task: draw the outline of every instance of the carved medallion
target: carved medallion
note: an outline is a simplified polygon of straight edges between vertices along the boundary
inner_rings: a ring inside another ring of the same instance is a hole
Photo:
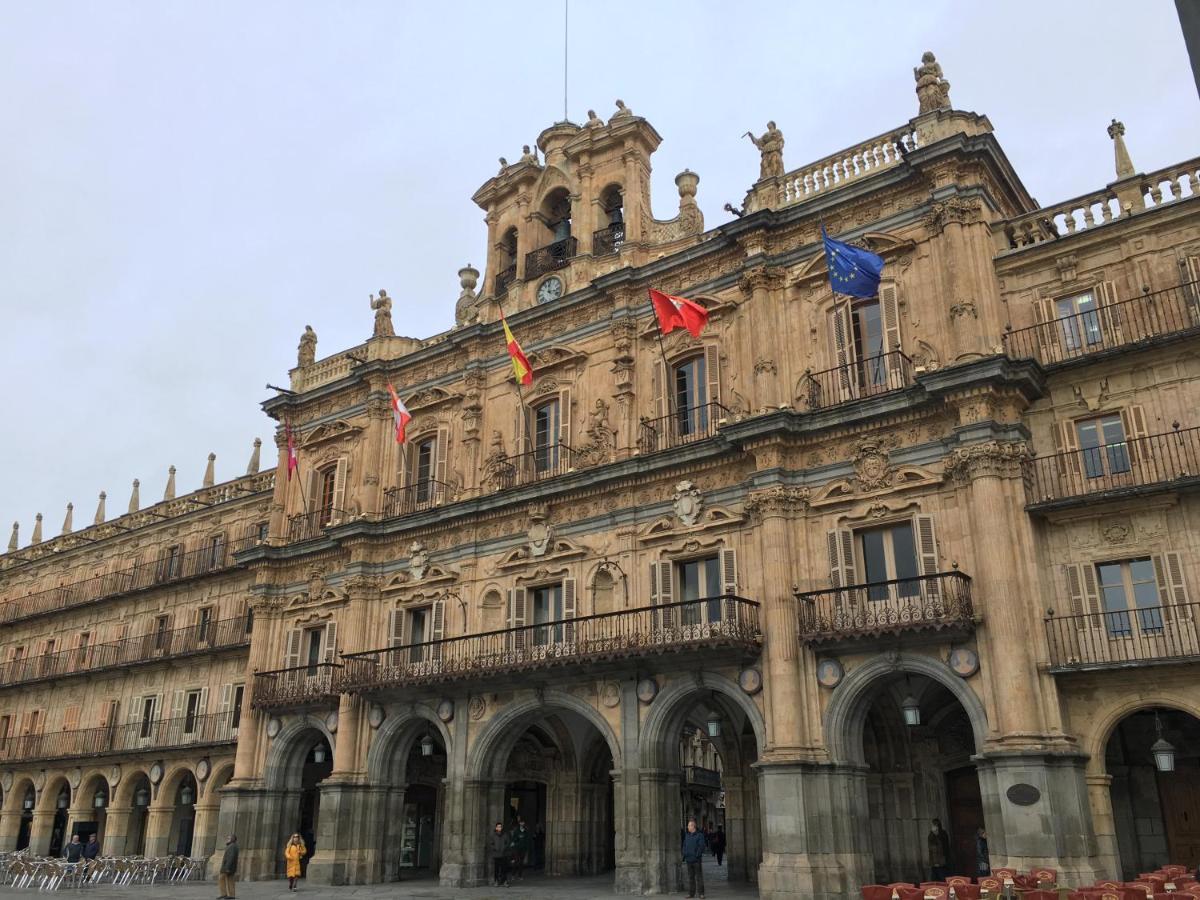
[[[410,547],[409,570],[414,580],[420,580],[423,576],[428,566],[428,554],[423,544],[418,541],[414,541]]]
[[[149,777],[152,784],[157,785],[160,783],[164,775],[164,769],[161,762],[155,762],[151,767],[149,773]]]
[[[71,770],[68,781],[73,792],[78,789],[82,778],[82,770],[78,767]]]
[[[278,719],[273,717],[268,720],[266,728],[267,736],[272,739],[278,735],[282,727],[282,722]]]
[[[438,703],[436,710],[436,714],[440,721],[444,723],[449,723],[454,718],[455,708],[454,702],[448,699],[444,699]]]
[[[208,758],[203,758],[197,763],[196,770],[196,776],[199,782],[205,782],[211,773],[211,764]]]
[[[486,712],[486,701],[481,695],[475,695],[470,698],[469,705],[469,715],[472,721],[476,721],[481,720]]]
[[[332,734],[336,734],[338,727],[338,723],[339,719],[337,711],[333,711],[326,716],[325,723],[327,730]]]
[[[739,673],[738,682],[740,687],[748,694],[753,695],[757,693],[761,690],[763,682],[761,671],[756,668],[748,668],[743,670]]]
[[[639,700],[644,703],[651,703],[657,695],[659,688],[657,681],[653,678],[645,678],[638,682],[636,689],[636,693]]]
[[[956,648],[949,654],[948,664],[952,670],[962,678],[969,678],[979,671],[979,659],[975,651],[968,648]]]
[[[109,781],[112,786],[117,785],[120,781],[122,774],[121,766],[115,764],[110,768]]]
[[[869,439],[858,443],[854,459],[855,477],[860,491],[873,491],[887,487],[891,479],[891,470],[887,453],[878,442]]]
[[[373,729],[378,729],[382,724],[386,716],[385,710],[377,704],[372,704],[368,712],[368,724]]]
[[[10,792],[14,781],[14,774],[10,771],[5,771],[0,777],[0,787],[6,793]]]
[[[600,700],[603,705],[609,708],[615,708],[620,702],[620,694],[618,685],[613,682],[605,682],[601,688],[600,693]]]
[[[543,556],[549,547],[552,535],[551,527],[543,520],[533,521],[528,532],[530,554],[535,557]]]
[[[824,687],[831,688],[836,687],[841,681],[844,676],[844,668],[838,660],[834,659],[825,659],[818,663],[817,670],[817,677],[818,683]]]
[[[699,491],[691,481],[684,480],[677,483],[674,496],[674,511],[677,518],[686,526],[691,526],[696,524],[701,514],[703,506],[703,499]]]

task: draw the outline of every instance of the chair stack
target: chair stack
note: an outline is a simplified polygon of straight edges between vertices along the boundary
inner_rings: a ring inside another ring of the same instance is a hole
[[[1070,890],[1059,886],[1057,869],[1039,866],[1026,873],[1007,867],[995,868],[991,874],[974,880],[965,876],[950,876],[944,882],[898,883],[866,885],[861,888],[863,900],[987,900],[993,898],[1010,897],[1021,900],[1063,900],[1064,895],[1067,900],[1193,900],[1200,900],[1200,884],[1185,865],[1166,865],[1154,872],[1140,874],[1137,880],[1128,882],[1108,880]]]
[[[88,885],[110,884],[118,886],[163,884],[204,879],[206,860],[177,856],[153,858],[135,857],[100,857],[94,860],[69,863],[62,859],[35,856],[24,850],[13,853],[0,854],[0,884],[22,889],[43,890],[57,890],[65,888],[78,888]]]

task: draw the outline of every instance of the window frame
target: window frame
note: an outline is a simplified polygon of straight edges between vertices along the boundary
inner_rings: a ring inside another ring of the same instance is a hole
[[[672,363],[669,393],[673,402],[673,425],[679,435],[685,437],[708,433],[710,410],[708,392],[709,375],[707,353],[701,352],[689,355]]]
[[[1106,634],[1111,638],[1132,638],[1135,633],[1134,622],[1138,623],[1135,632],[1143,634],[1161,634],[1165,628],[1164,608],[1166,604],[1160,590],[1152,556],[1145,556],[1093,562],[1101,614],[1104,618]],[[1143,605],[1138,598],[1138,587],[1148,585],[1153,592],[1155,603],[1151,605]],[[1144,564],[1148,571],[1148,577],[1135,580],[1133,568],[1134,564]],[[1110,591],[1120,589],[1121,608],[1110,608]],[[1119,582],[1105,582],[1104,575],[1105,569],[1115,569],[1119,575]]]

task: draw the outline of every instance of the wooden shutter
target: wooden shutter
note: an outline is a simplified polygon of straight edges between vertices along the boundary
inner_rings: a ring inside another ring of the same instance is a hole
[[[403,487],[408,487],[412,484],[415,477],[416,465],[413,457],[416,451],[414,443],[408,442],[397,447],[397,452],[399,471],[399,479],[398,484]],[[394,440],[389,440],[389,444],[395,446]]]
[[[321,496],[320,486],[321,478],[321,473],[314,467],[309,472],[307,478],[309,484],[306,497],[302,498],[305,503],[304,513],[316,513],[320,510]]]
[[[1101,326],[1104,331],[1102,343],[1103,347],[1111,347],[1118,346],[1122,340],[1121,333],[1122,329],[1121,310],[1117,305],[1118,299],[1115,283],[1111,280],[1101,282],[1097,285],[1095,291]]]
[[[838,302],[836,298],[830,314],[831,335],[834,365],[838,369],[835,373],[837,395],[835,402],[853,399],[858,396],[857,381],[852,365],[855,361],[855,353],[852,339],[851,316],[848,302]],[[825,405],[825,398],[821,397],[821,405]]]
[[[173,721],[182,718],[185,713],[185,691],[181,690],[176,690],[173,695],[170,717]]]
[[[852,586],[858,583],[855,567],[854,536],[852,531],[845,529],[837,529],[827,532],[827,547],[831,585],[836,588]]]
[[[1121,417],[1131,466],[1135,467],[1148,465],[1153,457],[1149,443],[1143,439],[1147,436],[1147,422],[1144,407],[1136,404],[1127,406],[1121,410]],[[1149,474],[1143,471],[1142,475]]]
[[[669,380],[669,375],[664,370],[663,365],[660,361],[654,360],[652,367],[653,416],[657,419],[666,415],[665,383]]]
[[[530,428],[524,405],[518,402],[515,410],[514,421],[515,451],[514,456],[530,451]]]
[[[299,666],[300,662],[302,635],[302,630],[297,628],[289,631],[286,643],[286,652],[284,664],[284,668],[294,668]]]
[[[449,428],[444,426],[439,428],[437,435],[434,449],[435,453],[434,477],[438,483],[434,487],[431,496],[436,503],[445,499],[444,492],[448,477],[448,451],[450,436]]]
[[[1191,324],[1195,325],[1200,319],[1200,256],[1187,256],[1183,262],[1183,269],[1186,282],[1186,294],[1187,306]]]
[[[100,727],[109,728],[116,726],[119,709],[119,701],[115,699],[108,699],[101,708]]]
[[[218,709],[218,714],[224,714],[230,711],[232,707],[232,693],[233,687],[232,683],[227,683],[221,686],[221,690]]]
[[[893,281],[885,281],[880,284],[878,295],[880,302],[882,323],[884,335],[883,346],[883,353],[889,353],[902,350],[900,326],[900,317],[897,284]]]
[[[200,716],[206,715],[209,690],[207,686],[200,688],[200,692],[197,707],[197,715]]]
[[[73,731],[77,729],[79,724],[81,708],[77,704],[64,708],[62,731]]]
[[[337,621],[331,620],[325,627],[325,631],[323,645],[323,661],[327,663],[334,663],[337,646]]]
[[[575,639],[575,627],[572,621],[577,617],[577,593],[576,578],[564,578],[561,586],[563,599],[563,617],[566,623],[564,627],[564,640],[568,643],[572,643]]]
[[[723,595],[736,596],[738,592],[738,577],[736,557],[736,551],[731,548],[723,548],[719,554],[720,576]]]
[[[331,522],[335,523],[345,520],[345,503],[348,462],[347,457],[340,457],[336,464],[333,494],[333,510]]]
[[[514,588],[508,592],[507,626],[509,630],[508,641],[509,649],[524,650],[526,643],[526,632],[514,630],[523,628],[527,620],[527,592],[525,588]]]
[[[1184,619],[1189,618],[1188,595],[1184,579],[1182,562],[1180,554],[1172,552],[1152,557],[1163,620],[1170,623],[1177,617]]]
[[[442,657],[442,646],[439,642],[444,638],[445,608],[444,599],[439,599],[434,601],[430,609],[431,628],[428,641],[435,642],[431,648],[431,658],[439,662]]]
[[[1055,316],[1052,298],[1035,298],[1032,305],[1035,323],[1039,326],[1036,330],[1037,340],[1041,354],[1041,362],[1048,363],[1060,359],[1063,354],[1063,349],[1059,342],[1060,335],[1059,330],[1055,325]]]
[[[721,403],[720,380],[720,347],[715,344],[709,344],[704,350],[707,382],[706,389],[706,402],[714,404]],[[714,409],[710,409],[709,416],[714,428],[718,417]]]
[[[658,603],[661,607],[675,603],[674,584],[674,566],[670,560],[662,560],[657,563],[658,571],[657,583]],[[673,627],[678,609],[662,609],[660,617],[663,629],[669,629]]]
[[[1072,614],[1078,616],[1096,616],[1100,614],[1101,608],[1098,585],[1095,568],[1091,563],[1064,565],[1064,570],[1071,602]],[[1083,619],[1079,619],[1079,628],[1086,627],[1089,623]],[[1090,624],[1098,626],[1100,622],[1096,621]]]
[[[571,445],[571,392],[568,388],[559,391],[558,397],[559,413],[559,429],[557,440],[560,447],[560,455],[570,453],[568,449]],[[571,468],[569,458],[563,457],[560,465],[564,468]]]
[[[145,698],[142,694],[131,698],[127,719],[130,724],[134,724],[139,721]]]
[[[1051,432],[1054,441],[1058,476],[1064,482],[1059,486],[1062,490],[1055,492],[1060,495],[1074,493],[1082,484],[1082,460],[1078,445],[1078,434],[1075,420],[1068,420],[1052,423]]]
[[[913,522],[917,546],[919,569],[922,575],[931,576],[937,575],[939,571],[939,562],[933,516],[928,515],[916,515]],[[937,578],[928,578],[923,583],[923,596],[936,601],[940,599],[940,584]]]
[[[403,610],[399,609],[393,609],[389,611],[388,624],[389,645],[392,647],[402,646],[405,642],[404,631],[406,621],[406,617]]]

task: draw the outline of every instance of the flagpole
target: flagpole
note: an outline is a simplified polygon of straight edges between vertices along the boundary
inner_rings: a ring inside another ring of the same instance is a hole
[[[296,476],[302,499],[304,514],[307,515],[309,510],[303,484],[303,478],[299,475],[298,454],[298,444],[295,445],[296,455]],[[286,429],[294,442],[296,434],[291,425],[289,420],[285,420]],[[288,467],[289,474],[291,462],[289,458]],[[289,457],[291,451],[289,447]]]
[[[670,426],[677,426],[676,417],[672,400],[671,379],[671,368],[666,355],[662,335],[661,324],[657,320],[656,314],[656,334],[664,367],[664,390]]]
[[[518,445],[517,457],[521,457],[526,451],[530,430],[530,416],[528,407],[525,401],[521,383],[514,373],[513,379],[517,390],[524,433],[517,435]],[[504,316],[502,304],[499,298],[494,298],[501,316],[504,321]]]

